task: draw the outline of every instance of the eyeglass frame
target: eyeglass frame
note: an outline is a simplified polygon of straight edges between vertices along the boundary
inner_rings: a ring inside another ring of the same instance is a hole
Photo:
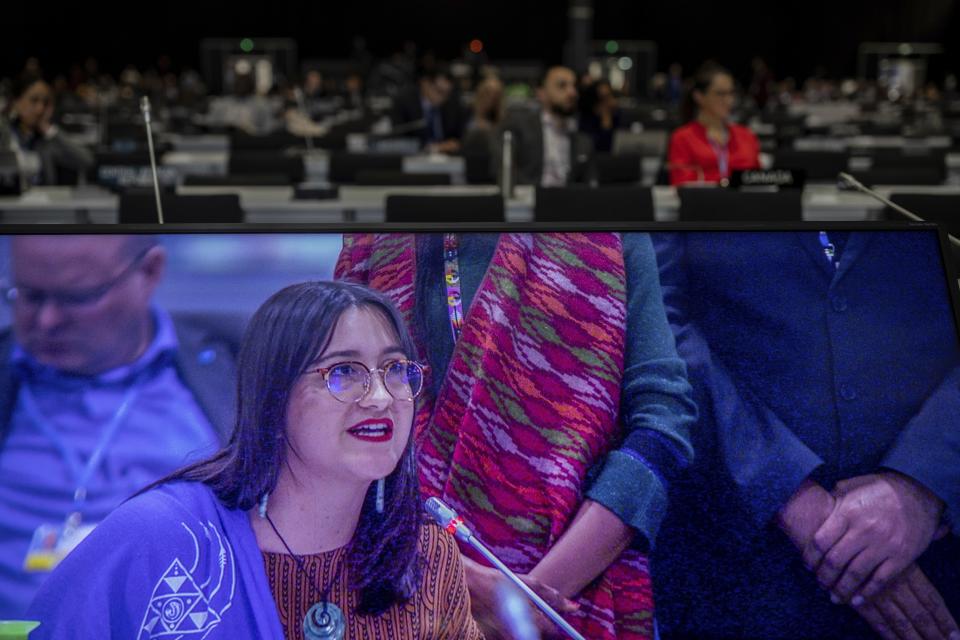
[[[50,292],[46,290],[13,285],[0,287],[0,298],[3,302],[11,307],[19,301],[23,304],[28,304],[33,307],[38,308],[48,301],[54,301],[59,309],[74,310],[84,307],[91,307],[98,303],[114,288],[135,272],[138,267],[149,252],[155,245],[140,252],[119,274],[108,281],[95,287],[89,287],[85,291],[73,294],[58,292]],[[39,301],[30,300],[30,296],[21,297],[20,294],[23,289],[34,292],[42,292]]]
[[[357,361],[343,361],[335,363],[327,367],[310,368],[304,373],[311,374],[318,374],[322,376],[328,391],[334,399],[345,404],[357,404],[368,395],[372,387],[373,373],[378,373],[382,384],[390,397],[398,401],[413,402],[424,391],[425,385],[422,381],[420,388],[411,398],[397,398],[390,390],[385,380],[386,369],[397,363],[415,364],[421,371],[421,379],[425,378],[430,366],[407,358],[397,358],[387,361],[382,367],[371,369],[361,362]],[[330,388],[329,375],[336,368],[347,364],[358,365],[367,372],[365,380],[363,393],[354,401],[343,400]]]

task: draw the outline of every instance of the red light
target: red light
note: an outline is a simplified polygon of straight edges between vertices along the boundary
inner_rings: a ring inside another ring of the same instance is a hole
[[[469,47],[470,51],[475,54],[479,54],[483,49],[483,43],[478,39],[474,39],[470,42]]]

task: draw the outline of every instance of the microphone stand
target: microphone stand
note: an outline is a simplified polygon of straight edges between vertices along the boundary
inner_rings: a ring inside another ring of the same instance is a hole
[[[298,107],[306,116],[312,123],[314,121],[307,110],[304,94],[300,87],[294,87],[294,94]],[[307,152],[309,153],[313,151],[313,137],[308,133],[304,135]]]
[[[583,636],[578,632],[561,616],[476,538],[472,532],[455,512],[436,497],[430,497],[425,504],[425,510],[438,524],[458,539],[470,545],[475,549],[514,584],[552,621],[570,638],[574,640],[586,640]]]
[[[150,158],[156,203],[158,220],[159,224],[164,224],[164,219],[156,163],[151,124],[151,107],[149,98],[145,95],[141,99],[140,107],[144,120],[146,128],[149,154]]]
[[[882,196],[873,190],[868,188],[847,172],[842,172],[838,174],[841,181],[858,191],[867,195],[896,211],[910,220],[917,222],[928,222],[919,216],[899,205]],[[947,234],[947,238],[954,247],[960,249],[960,240],[951,234]]]

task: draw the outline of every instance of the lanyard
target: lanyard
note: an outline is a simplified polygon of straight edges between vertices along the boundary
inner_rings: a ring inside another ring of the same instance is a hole
[[[448,232],[444,237],[444,280],[447,296],[447,305],[451,329],[455,344],[458,340],[462,331],[463,319],[463,311],[460,285],[459,262],[458,258],[459,244],[457,234]]]
[[[834,244],[830,240],[826,231],[819,231],[819,239],[825,255],[828,262],[835,268],[839,268],[839,260],[835,260],[836,248]]]
[[[721,145],[708,137],[708,140],[710,144],[717,156],[719,173],[721,178],[725,178],[729,177],[729,142],[723,145]]]
[[[20,393],[24,408],[30,418],[45,436],[53,442],[70,471],[75,483],[73,511],[79,514],[86,500],[88,485],[95,471],[100,465],[107,450],[140,390],[141,384],[137,382],[128,388],[115,412],[103,428],[99,441],[85,466],[81,464],[79,455],[76,451],[41,413],[32,392],[26,383],[21,386]]]

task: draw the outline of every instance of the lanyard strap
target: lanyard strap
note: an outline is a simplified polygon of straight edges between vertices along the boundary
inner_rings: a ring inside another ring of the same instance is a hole
[[[708,137],[708,141],[715,152],[717,156],[718,163],[718,167],[721,178],[725,178],[729,177],[729,141],[725,144],[721,145],[712,139]]]
[[[447,305],[451,330],[455,344],[458,340],[462,331],[463,319],[463,312],[460,283],[459,262],[458,256],[459,246],[457,234],[448,232],[444,237],[444,283],[447,295]]]
[[[835,259],[836,253],[836,247],[830,240],[826,231],[819,231],[819,238],[820,242],[827,260],[835,269],[839,267],[839,260]]]
[[[108,422],[104,426],[96,446],[85,466],[81,464],[79,455],[74,447],[70,445],[49,421],[41,413],[33,393],[28,384],[24,383],[20,389],[22,405],[29,417],[44,435],[52,441],[69,469],[75,483],[74,500],[74,512],[80,512],[86,500],[88,485],[95,471],[100,465],[107,450],[140,390],[141,384],[137,382],[128,388],[119,405]]]

